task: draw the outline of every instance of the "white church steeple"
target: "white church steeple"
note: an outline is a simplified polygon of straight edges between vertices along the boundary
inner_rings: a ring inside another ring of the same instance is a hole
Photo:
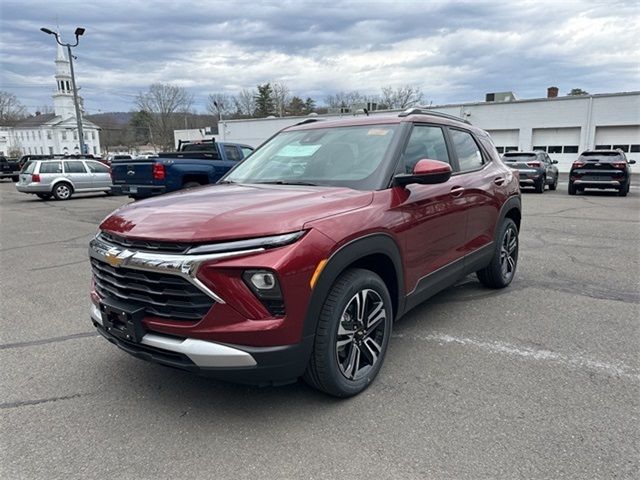
[[[75,119],[75,109],[74,105],[71,74],[69,60],[66,55],[64,47],[57,45],[56,68],[56,91],[53,95],[54,111],[56,115],[66,119],[71,117]]]

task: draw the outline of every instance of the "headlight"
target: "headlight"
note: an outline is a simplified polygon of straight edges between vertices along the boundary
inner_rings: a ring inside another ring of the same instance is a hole
[[[186,253],[189,254],[203,254],[223,252],[229,252],[237,250],[243,250],[260,248],[264,249],[273,248],[290,244],[302,237],[306,233],[304,230],[285,234],[262,237],[250,239],[225,242],[198,246],[189,248]]]

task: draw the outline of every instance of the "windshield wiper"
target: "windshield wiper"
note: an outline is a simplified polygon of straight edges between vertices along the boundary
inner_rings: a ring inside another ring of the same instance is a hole
[[[235,184],[236,182],[229,180],[225,180],[217,182],[217,184]]]
[[[285,185],[292,185],[313,186],[318,186],[317,184],[309,182],[301,181],[285,181],[279,180],[277,181],[269,181],[257,182],[253,182],[251,183],[260,184]]]

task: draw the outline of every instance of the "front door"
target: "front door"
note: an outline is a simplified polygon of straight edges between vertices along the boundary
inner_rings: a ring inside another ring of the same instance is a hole
[[[467,218],[462,189],[454,176],[448,181],[441,184],[431,185],[411,184],[404,187],[394,187],[400,202],[397,208],[403,212],[407,220],[403,233],[399,231],[405,246],[406,288],[408,293],[419,287],[419,281],[434,272],[461,259],[465,255],[463,251]],[[442,127],[429,125],[414,125],[402,158],[402,163],[405,173],[411,173],[416,163],[422,159],[431,159],[451,163]]]

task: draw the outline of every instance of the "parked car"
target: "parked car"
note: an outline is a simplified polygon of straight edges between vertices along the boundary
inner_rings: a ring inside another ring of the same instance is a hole
[[[3,156],[0,156],[0,179],[5,178],[11,178],[12,181],[17,182],[19,177],[20,167],[19,161],[14,160],[10,160]]]
[[[125,194],[132,198],[139,199],[187,188],[216,183],[226,173],[254,149],[250,146],[232,143],[218,143],[213,140],[192,142],[181,142],[177,152],[166,152],[150,158],[116,162],[112,165],[113,193],[118,195]]]
[[[339,398],[354,395],[365,389],[378,374],[388,349],[393,321],[440,290],[475,272],[480,282],[490,288],[504,288],[512,282],[517,267],[521,201],[516,174],[502,162],[488,134],[456,117],[412,108],[397,116],[372,116],[320,122],[308,120],[279,132],[229,173],[216,186],[179,192],[127,205],[105,219],[89,248],[92,269],[91,318],[100,335],[137,358],[239,382],[280,385],[303,376],[310,385]]]
[[[574,195],[578,192],[583,192],[585,188],[608,189],[617,189],[620,196],[626,196],[629,192],[631,181],[631,164],[636,164],[635,160],[627,160],[625,153],[621,150],[589,150],[581,153],[570,169],[568,191],[569,195]]]
[[[555,166],[558,162],[550,158],[547,153],[540,151],[522,152],[508,152],[503,155],[503,160],[507,166],[519,171],[519,182],[520,186],[530,186],[534,187],[537,193],[543,193],[547,184],[550,190],[556,190],[559,176],[557,167]]]
[[[43,199],[48,199],[53,196],[56,200],[67,200],[75,193],[98,192],[102,191],[110,193],[111,181],[109,167],[95,160],[75,159],[54,159],[52,160],[33,160],[29,161],[19,175],[19,180],[16,186],[17,190],[24,193],[34,194]]]

